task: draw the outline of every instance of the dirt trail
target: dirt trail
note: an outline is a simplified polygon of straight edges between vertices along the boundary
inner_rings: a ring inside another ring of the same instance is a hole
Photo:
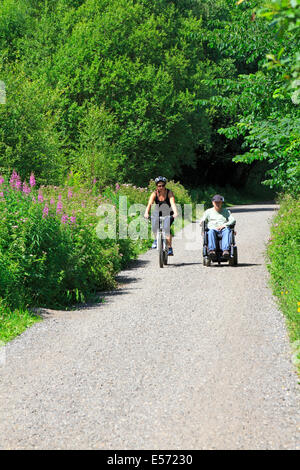
[[[184,238],[177,237],[174,241],[174,256],[166,268],[159,270],[156,251],[150,251],[140,257],[133,267],[119,275],[120,289],[107,295],[105,303],[73,312],[56,314],[28,330],[6,347],[6,365],[0,368],[0,449],[296,449],[298,444],[299,404],[297,393],[297,377],[293,365],[283,317],[277,308],[268,285],[263,253],[269,232],[269,222],[274,210],[274,204],[235,207],[240,266],[236,267],[224,265],[207,268],[202,266],[201,240],[193,241],[192,234],[197,224],[192,224],[184,230]]]

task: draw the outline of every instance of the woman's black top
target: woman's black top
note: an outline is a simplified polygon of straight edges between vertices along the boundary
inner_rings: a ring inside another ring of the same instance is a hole
[[[164,216],[171,215],[171,216],[175,213],[171,210],[170,212],[171,205],[169,197],[169,192],[170,190],[166,188],[167,193],[166,198],[162,201],[161,202],[158,198],[158,196],[156,192],[155,198],[156,210],[155,212],[159,212],[160,215]],[[169,209],[167,207],[168,205]]]

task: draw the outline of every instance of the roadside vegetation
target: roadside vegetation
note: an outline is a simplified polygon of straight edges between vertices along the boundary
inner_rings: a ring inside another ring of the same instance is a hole
[[[300,198],[294,197],[290,196],[282,196],[279,201],[280,208],[273,222],[267,252],[269,260],[268,267],[270,274],[273,291],[286,318],[291,340],[293,342],[300,340],[300,281],[299,277],[300,255]],[[298,349],[300,354],[300,343]]]

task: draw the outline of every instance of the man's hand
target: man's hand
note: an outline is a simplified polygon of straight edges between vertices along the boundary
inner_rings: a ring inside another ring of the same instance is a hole
[[[225,225],[218,227],[217,230],[220,231],[225,228]]]

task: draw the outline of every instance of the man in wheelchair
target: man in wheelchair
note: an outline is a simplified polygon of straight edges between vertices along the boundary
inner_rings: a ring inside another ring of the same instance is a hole
[[[234,253],[232,252],[234,247],[234,235],[233,228],[236,222],[234,217],[228,209],[222,207],[224,200],[223,196],[219,195],[215,195],[212,199],[213,207],[205,211],[201,221],[203,223],[204,235],[204,251],[203,249],[204,261],[211,261],[230,261],[230,257],[233,257]]]

